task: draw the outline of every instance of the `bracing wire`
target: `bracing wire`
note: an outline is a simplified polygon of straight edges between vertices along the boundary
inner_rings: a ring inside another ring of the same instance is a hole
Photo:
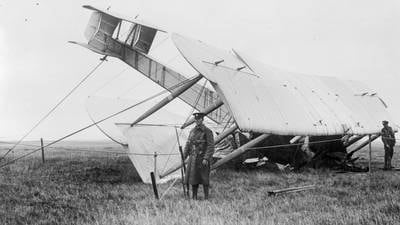
[[[97,93],[105,87],[110,83],[115,80],[115,79],[119,77],[127,71],[130,67],[128,66],[122,70],[110,79],[108,80],[102,85],[91,94],[92,95]]]
[[[207,83],[207,80],[205,80],[204,84],[203,84],[201,89],[199,93],[196,98],[195,103],[186,119],[184,123],[185,124],[190,118],[196,108],[201,97],[204,91],[205,87]]]
[[[67,93],[54,107],[37,122],[28,132],[17,141],[15,145],[8,150],[0,159],[0,161],[6,157],[9,153],[10,152],[18,145],[35,129],[52,113],[78,88],[79,87],[105,62],[105,59],[104,59],[93,68],[85,77]]]
[[[17,141],[15,145],[8,150],[0,159],[0,161],[3,159],[30,134],[46,119],[50,116],[51,113],[55,111],[58,106],[62,104],[76,89],[81,86],[83,82],[84,82],[101,66],[104,62],[107,56],[104,56],[99,64],[97,65],[73,88],[67,94],[43,117],[23,136]],[[108,81],[98,89],[94,92],[97,92],[118,77],[124,73],[128,68],[125,68],[125,69]],[[167,37],[166,37],[156,46],[153,49],[153,50],[157,48],[162,44],[169,38]]]
[[[132,155],[149,156],[154,157],[154,154],[152,153],[134,153],[118,151],[101,151],[97,150],[81,149],[76,149],[58,146],[50,146],[46,147],[49,148],[61,150],[76,152],[81,152],[100,153],[106,153],[120,155]],[[42,146],[30,144],[20,144],[20,146],[31,147],[38,148]],[[162,156],[173,155],[177,155],[180,153],[170,153],[172,154],[164,153],[159,153],[156,155]],[[0,144],[16,144],[13,142],[4,142],[0,141]]]
[[[207,83],[207,79],[206,79],[196,99],[195,103],[186,119],[184,123],[184,124],[188,121],[190,117],[193,113],[195,109],[196,108],[201,96],[202,95],[204,90]],[[162,170],[163,171],[165,171],[166,167],[167,164],[170,159],[170,157],[168,157],[164,166]],[[178,141],[177,141],[174,146],[170,151],[170,154],[173,151],[178,143]],[[182,135],[183,130],[182,128],[178,137],[181,135]]]
[[[166,89],[160,92],[141,101],[124,109],[110,115],[96,122],[90,124],[71,133],[51,142],[43,147],[47,147],[59,142],[65,139],[83,131],[109,119],[129,110],[152,99],[170,91],[175,88],[185,84],[190,81],[194,78],[191,78],[179,83],[175,85],[169,89]],[[0,164],[0,168],[2,168],[30,155],[31,155],[36,152],[41,150],[41,148],[38,148],[34,150],[21,156],[7,162],[1,165]]]
[[[303,143],[294,143],[292,144],[283,144],[267,146],[259,147],[253,147],[247,149],[249,150],[259,150],[276,148],[285,147],[296,146],[303,145]],[[15,162],[20,159],[21,159],[38,151],[41,150],[41,146],[40,148],[36,149],[33,151],[19,157],[1,165],[0,168],[2,168]],[[308,143],[310,144],[327,143],[331,142],[340,141],[341,137],[336,139],[332,139],[319,141],[314,141]],[[48,147],[78,132],[75,132],[71,134],[52,142],[43,147],[45,148],[50,148]],[[154,154],[136,153],[124,153],[122,154],[130,155],[140,155],[145,156],[154,157]],[[170,157],[172,155],[180,155],[177,153],[160,153],[162,154],[157,154],[157,155]],[[105,151],[82,150],[74,150],[77,151],[98,152],[105,152]],[[107,119],[112,117],[112,115],[110,116],[97,122],[98,123],[99,123]],[[121,154],[123,153],[115,152],[107,152],[105,153],[110,153]],[[90,124],[92,125],[87,126],[87,128],[94,125],[95,124]],[[61,148],[63,147],[50,147],[53,148]],[[77,131],[82,131],[83,129],[83,128],[79,130]],[[122,113],[121,111],[117,113]],[[130,106],[133,107],[135,106]]]

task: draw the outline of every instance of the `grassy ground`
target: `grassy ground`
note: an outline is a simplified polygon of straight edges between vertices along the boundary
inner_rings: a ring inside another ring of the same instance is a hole
[[[382,167],[382,149],[374,147],[374,162],[375,172],[370,176],[366,173],[357,173],[337,174],[330,171],[311,170],[295,173],[270,172],[264,169],[240,171],[221,170],[212,175],[211,201],[191,201],[183,199],[181,186],[177,183],[161,202],[154,199],[151,187],[141,182],[127,156],[105,153],[77,152],[58,150],[52,150],[46,153],[46,164],[41,164],[40,153],[0,170],[0,224],[308,224],[400,224],[400,172],[385,172],[375,167]],[[272,197],[267,194],[267,190],[311,184],[316,184],[318,189]],[[70,143],[63,146],[75,149],[108,151],[117,150],[118,146],[90,143]],[[366,163],[366,151],[360,153],[362,163]],[[395,152],[395,165],[400,166],[398,152]],[[169,184],[159,186],[160,194],[165,191]],[[29,148],[17,150],[21,152],[27,152]],[[17,157],[14,152],[10,157]]]

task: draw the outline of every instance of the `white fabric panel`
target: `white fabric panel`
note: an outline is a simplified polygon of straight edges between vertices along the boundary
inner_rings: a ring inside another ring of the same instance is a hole
[[[125,21],[137,24],[148,27],[153,28],[160,31],[165,32],[165,31],[154,25],[146,21],[144,21],[140,19],[127,17],[127,16],[111,11],[113,10],[101,9],[100,7],[96,7],[89,5],[83,5],[84,8],[102,13],[106,14]]]
[[[89,41],[93,38],[93,36],[97,30],[101,16],[102,15],[98,12],[93,12],[90,18],[87,26],[84,33],[85,38]]]
[[[179,147],[177,143],[177,138],[174,127],[169,126],[145,125],[139,125],[132,127],[129,125],[119,125],[118,126],[128,141],[129,157],[144,183],[151,183],[150,173],[154,171],[154,151],[158,154],[156,161],[157,174],[161,174],[181,162],[181,157],[179,151]],[[157,176],[156,177],[158,183],[163,183],[175,177],[181,177],[181,172],[179,170],[162,179]],[[182,133],[179,129],[178,133],[181,145],[185,144],[188,136],[188,130],[183,130]],[[163,154],[174,154],[172,155],[161,155]]]
[[[172,38],[176,46],[188,62],[200,73],[210,80],[242,130],[283,135],[332,135],[348,133],[353,134],[367,134],[380,132],[382,120],[392,121],[390,116],[377,96],[370,96],[374,93],[360,82],[352,81],[344,81],[331,77],[313,76],[286,72],[263,64],[239,53],[233,55],[226,51],[219,50],[203,43],[174,34]],[[240,71],[236,69],[246,65],[250,67]],[[361,93],[369,93],[361,97]],[[215,62],[225,60],[219,64]]]

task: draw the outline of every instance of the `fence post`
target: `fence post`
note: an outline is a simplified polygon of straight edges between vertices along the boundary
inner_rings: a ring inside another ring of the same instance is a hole
[[[42,163],[45,163],[44,149],[43,138],[41,138],[40,141],[41,141],[41,145],[42,159]]]
[[[372,165],[371,161],[372,159],[372,155],[371,140],[371,134],[368,135],[369,139],[369,173],[371,176],[372,170]]]
[[[154,169],[153,169],[154,171],[150,174],[151,176],[151,178],[153,189],[155,196],[156,199],[160,199],[159,198],[157,187],[157,179],[156,181],[157,177],[157,152],[154,152]]]
[[[152,185],[154,193],[156,199],[159,199],[158,190],[157,191],[156,180],[154,174],[154,172],[152,172],[150,173]]]
[[[154,152],[154,171],[153,171],[155,176],[157,177],[158,173],[157,172],[157,155],[158,157],[157,152]]]

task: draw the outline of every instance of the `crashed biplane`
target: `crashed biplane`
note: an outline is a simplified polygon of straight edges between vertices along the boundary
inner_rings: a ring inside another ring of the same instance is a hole
[[[301,164],[309,163],[313,159],[321,157],[321,152],[332,153],[330,157],[334,158],[340,153],[336,160],[341,161],[379,136],[382,120],[393,121],[386,110],[387,106],[376,93],[358,81],[346,81],[331,77],[306,75],[287,72],[261,63],[238,50],[226,51],[215,48],[200,41],[191,39],[175,33],[170,36],[175,46],[190,66],[196,70],[199,74],[190,79],[184,74],[178,72],[161,63],[149,55],[156,34],[169,34],[162,29],[136,18],[128,18],[113,12],[89,6],[83,7],[93,11],[85,33],[88,43],[76,43],[102,55],[115,57],[123,61],[136,70],[170,92],[169,96],[151,107],[144,107],[136,111],[135,117],[120,117],[106,123],[102,123],[97,126],[109,137],[126,148],[135,167],[144,182],[150,182],[149,173],[153,171],[154,159],[146,154],[138,154],[158,152],[159,156],[156,164],[158,179],[167,179],[172,174],[177,173],[178,168],[182,165],[177,142],[185,143],[189,127],[193,122],[193,118],[184,123],[183,118],[161,109],[167,104],[177,97],[198,111],[205,113],[208,119],[216,125],[212,129],[219,134],[215,138],[215,144],[223,142],[229,146],[229,151],[214,153],[219,158],[211,168],[216,168],[247,153],[251,152],[261,159],[265,156],[277,162],[293,163],[292,157],[300,157]],[[91,115],[97,104],[102,104],[93,99],[89,101],[88,111]],[[203,79],[209,80],[211,87],[202,87],[198,82]],[[275,149],[266,147],[281,144],[289,146]],[[345,149],[359,142],[350,154]],[[180,124],[181,129],[177,131],[176,127],[164,124]],[[358,142],[368,135],[372,135],[368,141]],[[303,143],[303,148],[299,148],[295,143]],[[335,140],[334,144],[326,140]],[[254,147],[261,149],[254,152]],[[321,141],[313,145],[313,141]]]

